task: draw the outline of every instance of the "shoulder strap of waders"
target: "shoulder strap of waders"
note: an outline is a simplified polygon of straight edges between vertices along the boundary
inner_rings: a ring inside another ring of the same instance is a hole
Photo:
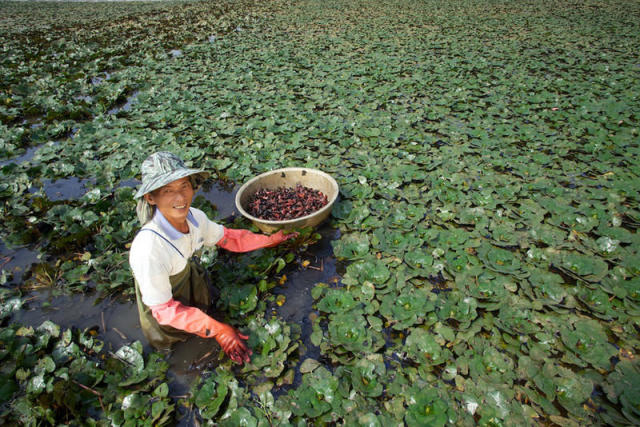
[[[139,231],[149,231],[155,234],[161,238],[165,241],[172,247],[184,258],[186,258],[184,256],[176,246],[171,243],[168,239],[161,234],[157,232],[154,230],[147,228],[143,228]]]

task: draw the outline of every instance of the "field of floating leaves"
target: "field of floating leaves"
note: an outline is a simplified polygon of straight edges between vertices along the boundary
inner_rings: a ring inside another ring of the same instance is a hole
[[[0,236],[6,246],[26,246],[41,253],[41,262],[18,284],[4,269],[1,276],[0,421],[61,421],[88,417],[96,423],[169,423],[187,406],[201,419],[224,425],[355,424],[378,425],[528,425],[640,424],[640,136],[640,4],[629,1],[362,1],[328,0],[248,2],[93,3],[0,3],[1,72],[0,95]],[[11,313],[26,306],[29,289],[46,286],[69,292],[89,289],[130,298],[132,287],[125,251],[137,228],[132,197],[140,163],[148,154],[159,149],[177,152],[189,163],[215,172],[216,179],[237,184],[273,168],[304,165],[332,173],[342,190],[331,221],[341,234],[332,244],[335,257],[347,266],[339,281],[314,287],[313,332],[309,338],[265,310],[274,272],[296,256],[275,251],[233,259],[245,272],[210,264],[222,287],[229,322],[252,334],[253,362],[240,370],[226,361],[203,377],[186,400],[169,396],[166,366],[159,355],[144,354],[138,342],[106,355],[95,331],[64,330],[48,322],[36,330],[11,323]],[[88,190],[81,197],[54,200],[45,191],[48,184],[73,178]],[[298,342],[305,337],[320,351],[317,360],[306,356]],[[76,392],[77,400],[64,399],[69,388]]]

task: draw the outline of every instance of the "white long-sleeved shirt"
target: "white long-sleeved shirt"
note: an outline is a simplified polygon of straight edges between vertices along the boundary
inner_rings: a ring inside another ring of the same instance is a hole
[[[129,258],[130,265],[134,276],[139,285],[143,303],[148,306],[167,303],[172,297],[171,285],[169,277],[182,272],[193,253],[204,246],[214,246],[224,237],[224,227],[208,219],[205,213],[195,208],[191,208],[187,218],[189,233],[185,234],[175,229],[157,208],[151,221],[143,226],[134,239],[131,246]]]

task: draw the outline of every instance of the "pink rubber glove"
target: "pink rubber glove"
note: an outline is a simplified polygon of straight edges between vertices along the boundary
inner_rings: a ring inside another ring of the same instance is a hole
[[[224,227],[224,236],[216,245],[222,248],[234,252],[247,252],[262,248],[266,248],[275,246],[291,238],[295,238],[299,233],[295,232],[285,235],[282,230],[269,236],[261,234],[256,234],[248,230],[242,229],[231,229]]]
[[[153,317],[162,325],[167,325],[187,332],[192,333],[204,338],[215,338],[225,352],[232,360],[241,364],[250,360],[251,351],[242,340],[247,340],[248,337],[238,332],[231,326],[217,321],[195,307],[186,306],[171,298],[167,303],[156,305],[150,307]]]

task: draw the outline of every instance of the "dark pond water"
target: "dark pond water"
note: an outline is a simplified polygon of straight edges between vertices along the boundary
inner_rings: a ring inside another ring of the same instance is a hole
[[[276,295],[283,295],[286,299],[282,306],[273,305],[269,307],[287,322],[300,325],[302,330],[301,338],[303,346],[300,357],[300,363],[308,358],[319,360],[320,356],[319,348],[313,345],[310,340],[312,329],[311,315],[315,314],[311,292],[317,283],[329,283],[340,278],[337,270],[339,267],[336,262],[330,242],[339,238],[340,231],[325,225],[316,230],[323,236],[321,240],[309,247],[308,251],[301,258],[311,262],[307,268],[300,267],[287,271],[287,282],[282,286],[277,287],[272,291]],[[296,366],[293,387],[301,383],[301,374]],[[275,394],[279,391],[274,390]]]
[[[235,185],[226,187],[219,183],[205,183],[195,196],[201,195],[215,207],[217,212],[216,219],[222,219],[230,217],[234,215],[239,215],[239,213],[235,207],[235,197],[239,186]]]
[[[132,106],[137,102],[137,98],[139,94],[139,91],[134,91],[131,95],[127,97],[126,101],[123,102],[108,110],[108,114],[114,115],[122,111],[126,112],[131,110]]]
[[[39,262],[37,251],[25,247],[13,248],[7,248],[4,243],[0,241],[0,268],[6,272],[10,277],[8,284],[16,284],[21,283],[24,273],[30,269],[32,265]]]
[[[69,177],[56,180],[50,180],[46,179],[42,181],[43,186],[42,188],[48,199],[52,201],[69,200],[76,200],[83,196],[91,187],[92,182],[91,180],[81,179],[74,177]],[[32,193],[36,192],[41,188],[33,187],[29,191]]]
[[[41,147],[37,146],[35,147],[30,147],[26,149],[25,153],[10,159],[0,161],[0,167],[7,165],[12,163],[18,165],[24,162],[31,160],[34,156],[36,151]]]

